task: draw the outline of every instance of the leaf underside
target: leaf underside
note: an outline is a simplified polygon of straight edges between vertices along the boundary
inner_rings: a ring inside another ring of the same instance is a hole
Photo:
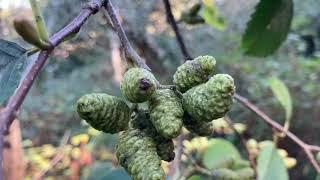
[[[26,49],[23,48],[17,44],[12,42],[1,39],[0,40],[0,105],[4,103],[13,93],[18,86],[19,85],[22,73],[25,68],[27,56]]]
[[[286,85],[279,79],[275,77],[271,77],[268,82],[275,96],[278,100],[285,110],[286,114],[286,122],[287,120],[288,122],[292,115],[292,101],[290,93]]]

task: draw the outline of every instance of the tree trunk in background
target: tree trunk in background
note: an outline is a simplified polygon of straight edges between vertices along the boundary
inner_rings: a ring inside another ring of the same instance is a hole
[[[22,140],[21,135],[20,123],[16,118],[16,121],[15,119],[10,127],[9,132],[5,139],[5,146],[3,154],[4,162],[3,160],[4,174],[4,179],[9,180],[20,180],[24,179],[25,169],[25,164],[23,158],[23,152],[21,140]]]
[[[158,9],[161,4],[156,0],[140,1],[124,0],[121,1],[115,1],[115,3],[119,9],[119,14],[124,17],[122,18],[123,22],[124,29],[127,35],[135,50],[137,50],[139,54],[146,60],[147,64],[152,70],[155,74],[163,74],[167,73],[167,69],[163,63],[163,59],[165,55],[165,51],[160,47],[158,45],[152,35],[147,32],[146,28],[150,21],[149,14]]]
[[[146,34],[146,32],[142,32],[144,33],[129,33],[128,35],[130,39],[132,39],[133,44],[138,48],[137,50],[141,56],[142,56],[146,59],[147,63],[154,73],[163,74],[167,73],[167,69],[164,65],[163,60],[165,53],[156,43],[154,39],[153,39],[151,35]]]
[[[111,42],[110,40],[111,52],[112,64],[114,73],[113,76],[113,80],[117,83],[118,83],[122,80],[122,76],[124,68],[123,67],[121,62],[121,58],[120,43],[118,38],[114,32],[112,32],[111,35]]]

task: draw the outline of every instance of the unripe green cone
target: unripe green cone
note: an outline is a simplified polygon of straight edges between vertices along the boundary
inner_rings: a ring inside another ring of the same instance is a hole
[[[193,133],[199,136],[208,136],[212,135],[214,131],[214,127],[212,123],[213,122],[207,122],[194,120],[194,119],[185,113],[185,115],[183,119],[183,124],[186,129],[192,133]]]
[[[212,120],[220,118],[224,116],[229,110],[233,102],[233,96],[235,91],[235,87],[233,78],[229,75],[225,74],[217,74],[210,78],[210,79],[207,83],[199,85],[189,90],[183,94],[183,107],[188,113],[192,117],[196,120],[199,121],[211,122]]]
[[[149,114],[145,112],[138,112],[137,117],[130,121],[130,127],[135,128],[137,128],[144,131],[148,136],[152,137],[156,144],[157,152],[161,159],[165,161],[169,162],[173,160],[175,156],[174,149],[174,144],[172,140],[170,139],[166,139],[159,134],[156,130],[152,123],[151,123]]]
[[[134,103],[141,103],[146,101],[149,100],[155,91],[158,85],[158,82],[152,73],[145,69],[141,68],[130,68],[124,75],[123,79],[121,82],[120,87],[122,95],[124,96],[130,101]]]
[[[173,91],[168,89],[164,89],[162,90],[157,90],[149,102],[150,115],[150,119],[157,131],[160,135],[168,139],[174,138],[178,136],[180,133],[182,126],[182,122],[183,110],[181,101]]]
[[[127,128],[130,117],[130,109],[126,103],[122,100],[120,98],[101,93],[93,93],[91,94],[87,94],[81,97],[77,102],[77,111],[80,117],[84,119],[95,129],[100,130],[104,132],[113,134],[124,130]]]
[[[130,175],[133,180],[164,180],[165,176],[164,172],[161,166],[161,160],[157,153],[156,144],[153,138],[149,137],[146,132],[139,129],[130,128],[125,131],[120,135],[118,143],[116,147],[116,154],[120,165],[124,167]]]
[[[200,56],[195,59],[186,61],[185,63],[178,67],[173,77],[173,81],[179,91],[183,93],[195,86],[207,82],[211,74],[213,73],[216,62],[216,60],[211,56]]]
[[[18,17],[14,19],[13,24],[16,31],[25,41],[41,49],[46,49],[50,47],[49,44],[41,40],[41,39],[36,28],[32,22],[27,19],[23,17]]]

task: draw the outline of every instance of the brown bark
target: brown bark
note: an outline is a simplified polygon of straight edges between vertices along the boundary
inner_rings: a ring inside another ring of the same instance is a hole
[[[21,132],[19,120],[15,119],[10,127],[9,132],[5,139],[5,147],[3,152],[4,162],[3,160],[4,175],[4,179],[9,180],[21,180],[24,178],[25,168],[25,164],[23,160],[23,152],[21,140]]]

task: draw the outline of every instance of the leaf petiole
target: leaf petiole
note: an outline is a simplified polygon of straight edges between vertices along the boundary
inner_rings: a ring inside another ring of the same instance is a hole
[[[40,49],[36,47],[33,47],[27,50],[27,56],[30,56],[38,52],[39,50],[40,52]]]
[[[36,24],[37,29],[39,36],[41,40],[48,43],[49,41],[49,37],[48,32],[46,27],[45,22],[39,7],[37,0],[29,0],[32,10]]]

